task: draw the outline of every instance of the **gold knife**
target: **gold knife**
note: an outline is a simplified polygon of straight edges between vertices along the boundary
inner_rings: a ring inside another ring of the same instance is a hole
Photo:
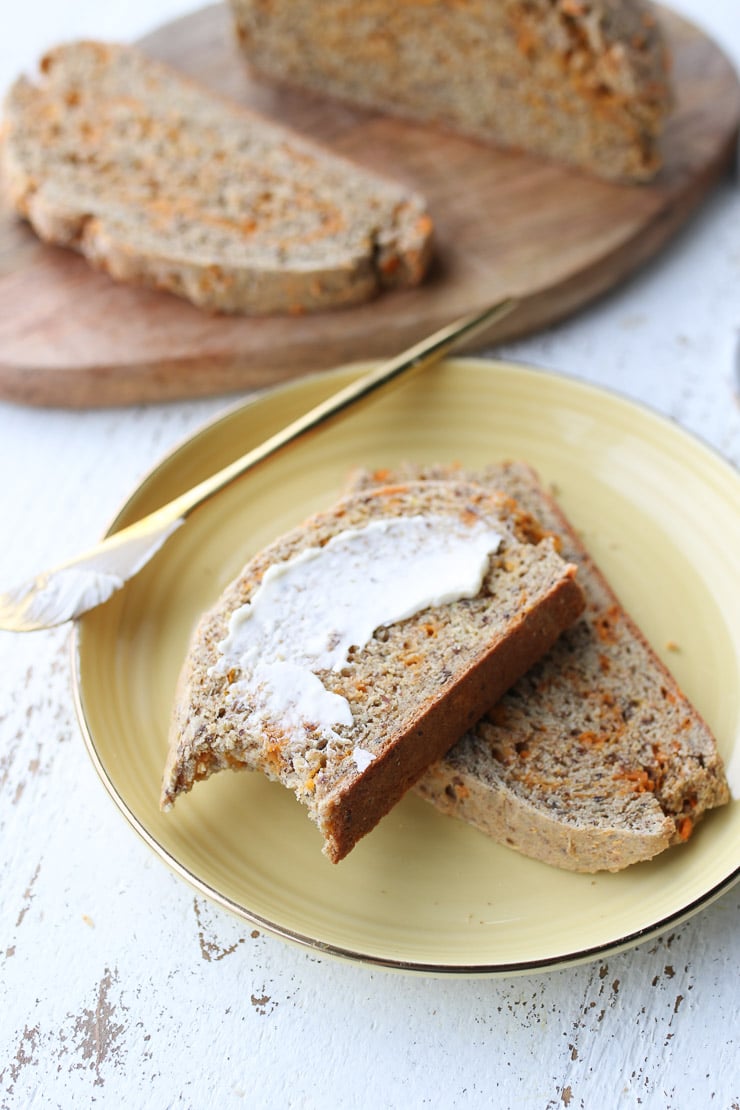
[[[517,301],[508,298],[483,311],[459,319],[357,379],[218,472],[152,513],[106,538],[87,552],[0,595],[0,629],[12,631],[31,631],[49,628],[76,618],[106,601],[142,568],[196,508],[247,472],[299,439],[323,427],[343,413],[436,362],[463,340],[495,323],[513,310]]]

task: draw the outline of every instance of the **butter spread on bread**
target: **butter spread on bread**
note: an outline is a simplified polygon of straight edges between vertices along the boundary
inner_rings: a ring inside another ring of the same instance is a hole
[[[352,725],[353,715],[347,699],[324,688],[317,672],[342,670],[351,651],[362,650],[377,629],[413,616],[421,610],[478,595],[492,553],[497,551],[502,537],[481,521],[469,522],[449,516],[404,516],[370,521],[365,527],[343,530],[322,546],[307,548],[293,558],[270,566],[251,600],[231,614],[227,636],[218,646],[219,657],[213,671],[228,675],[233,669],[241,676],[229,686],[230,700],[248,703],[253,727],[280,727],[302,747],[309,738],[319,751],[329,741],[342,740],[333,727],[337,724]]]

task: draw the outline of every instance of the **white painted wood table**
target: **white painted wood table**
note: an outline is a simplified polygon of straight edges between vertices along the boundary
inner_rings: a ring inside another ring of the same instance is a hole
[[[740,1107],[740,886],[676,929],[608,960],[552,972],[489,981],[409,977],[319,958],[255,930],[201,899],[165,868],[121,819],[96,777],[80,737],[70,697],[67,629],[23,637],[0,633],[0,1106],[6,1107],[418,1107]],[[728,180],[668,251],[623,288],[562,326],[508,347],[503,354],[616,388],[666,414],[740,465],[740,413],[732,375],[740,325],[740,189]],[[59,412],[0,405],[0,584],[10,584],[75,552],[98,537],[127,492],[168,447],[226,406],[223,399],[115,411]],[[0,86],[54,40],[77,35],[133,37],[186,8],[176,0],[107,5],[28,0],[4,11],[0,61]],[[707,28],[740,64],[740,24],[735,0],[683,0],[675,6]]]

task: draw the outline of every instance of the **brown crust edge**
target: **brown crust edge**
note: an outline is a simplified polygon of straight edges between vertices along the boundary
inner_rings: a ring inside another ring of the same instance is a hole
[[[415,787],[417,793],[447,817],[461,820],[503,845],[539,862],[565,870],[582,873],[615,872],[658,855],[670,846],[675,832],[675,822],[660,811],[656,800],[656,827],[654,832],[569,825],[520,798],[504,784],[484,785],[473,773],[455,772],[455,797],[449,795],[450,774],[437,763]],[[598,831],[598,842],[593,838]]]
[[[474,664],[452,692],[442,695],[419,715],[402,736],[371,764],[363,774],[355,778],[344,788],[340,785],[321,807],[320,820],[325,839],[324,852],[334,864],[342,860],[362,837],[372,830],[433,763],[442,758],[457,741],[555,642],[562,631],[581,615],[585,606],[583,594],[575,579],[576,567],[568,565],[565,576],[551,589],[536,608],[523,615],[512,631]]]

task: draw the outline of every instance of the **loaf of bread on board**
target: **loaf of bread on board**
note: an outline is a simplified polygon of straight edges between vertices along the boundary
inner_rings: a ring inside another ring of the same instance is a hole
[[[225,768],[259,770],[293,790],[323,834],[325,853],[336,863],[388,812],[403,795],[551,645],[584,608],[574,569],[557,554],[554,544],[510,498],[465,483],[408,483],[357,493],[311,519],[255,556],[198,625],[184,664],[175,703],[162,795],[165,810],[197,781]]]
[[[659,139],[670,102],[666,51],[655,10],[640,0],[430,0],[321,0],[231,0],[238,37],[247,59],[257,74],[306,88],[360,105],[444,127],[499,146],[525,151],[574,165],[605,178],[639,182],[653,177],[660,165]]]
[[[43,240],[75,249],[114,278],[158,287],[219,312],[253,314],[304,312],[350,305],[370,299],[382,290],[416,284],[423,278],[431,253],[431,221],[420,196],[372,174],[270,122],[211,93],[131,47],[79,41],[53,49],[42,59],[38,79],[18,78],[5,98],[2,176],[10,202]]]

